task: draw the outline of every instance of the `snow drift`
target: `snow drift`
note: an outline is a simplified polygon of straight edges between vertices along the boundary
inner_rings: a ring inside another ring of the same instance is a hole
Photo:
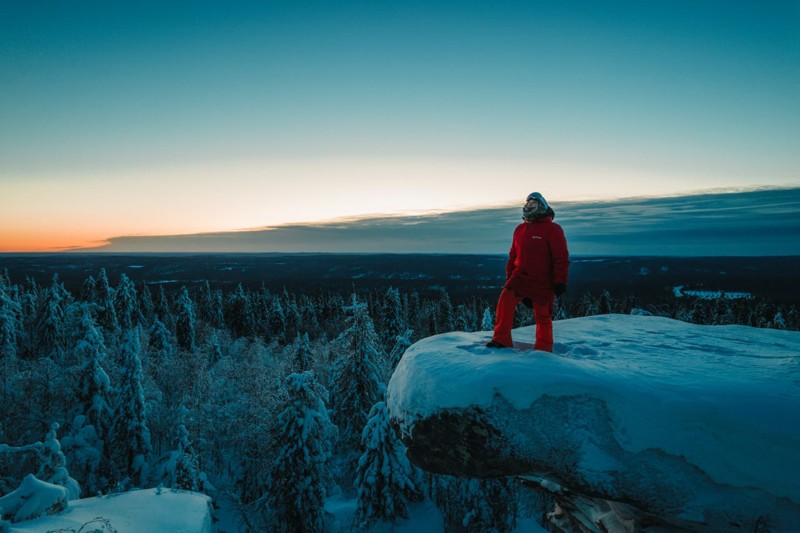
[[[800,486],[795,482],[800,460],[800,333],[738,326],[698,326],[659,317],[604,315],[555,322],[555,354],[532,351],[533,327],[514,330],[515,349],[486,349],[489,332],[444,334],[420,341],[408,349],[389,383],[387,398],[393,422],[400,430],[411,460],[428,471],[471,477],[524,476],[527,482],[552,491],[565,508],[575,508],[576,497],[623,503],[638,511],[639,526],[658,522],[696,530],[751,531],[757,526],[776,531],[793,531],[800,527]]]
[[[166,489],[148,489],[125,492],[117,494],[70,501],[67,509],[59,514],[47,516],[11,525],[10,533],[30,533],[46,531],[117,531],[121,533],[151,533],[156,532],[187,533],[211,533],[212,525],[210,497],[199,493]]]

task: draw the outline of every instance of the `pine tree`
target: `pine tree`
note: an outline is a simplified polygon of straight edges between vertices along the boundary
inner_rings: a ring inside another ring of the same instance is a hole
[[[155,366],[159,366],[170,360],[174,354],[174,350],[171,336],[169,331],[163,323],[156,317],[150,329],[148,345],[148,350]]]
[[[463,527],[470,531],[490,531],[500,533],[512,531],[516,524],[516,496],[512,485],[508,478],[499,478],[495,479],[475,479],[465,480],[464,489],[464,505],[466,513],[463,519]]]
[[[344,308],[349,315],[348,320],[350,327],[340,335],[335,342],[340,354],[333,366],[331,391],[333,402],[333,419],[339,429],[342,447],[346,455],[353,455],[348,460],[350,474],[354,469],[357,458],[361,453],[360,449],[361,433],[368,420],[368,413],[372,406],[383,398],[384,389],[376,361],[381,360],[381,344],[367,310],[367,304],[358,302],[354,293],[351,305]]]
[[[582,297],[580,302],[578,308],[577,316],[592,316],[598,314],[598,303],[590,293],[586,292]]]
[[[279,336],[278,340],[285,343],[292,343],[298,334],[298,329],[300,325],[300,315],[295,296],[289,294],[284,287],[282,299],[283,305],[282,304],[284,320],[283,337]]]
[[[246,337],[250,337],[254,335],[255,331],[255,322],[252,311],[250,300],[241,284],[238,284],[236,288],[228,297],[226,301],[224,316],[233,338]]]
[[[513,530],[516,520],[518,498],[514,487],[509,478],[485,479],[473,479],[431,474],[431,497],[443,514],[446,531],[468,531],[505,532]]]
[[[312,369],[314,354],[311,348],[309,338],[307,332],[298,336],[292,346],[293,356],[291,367],[293,372],[300,373]]]
[[[408,347],[412,345],[411,339],[413,334],[412,329],[407,329],[403,334],[396,337],[395,343],[389,355],[390,371],[394,371]]]
[[[146,282],[142,282],[140,293],[139,305],[140,309],[141,319],[146,322],[152,321],[155,311],[155,304],[150,286]]]
[[[611,293],[606,290],[600,295],[600,300],[597,305],[597,313],[601,315],[607,315],[613,312],[612,304]]]
[[[222,327],[224,322],[222,295],[219,290],[212,290],[210,283],[206,280],[202,287],[198,308],[198,312],[199,318],[205,321],[213,328],[217,329]]]
[[[279,297],[276,296],[271,299],[271,307],[269,313],[269,332],[272,337],[282,343],[286,341],[286,318],[283,310],[283,306]]]
[[[36,325],[38,354],[49,357],[58,363],[63,363],[66,352],[66,333],[64,304],[66,305],[57,275],[55,275],[51,286],[45,292],[42,308]]]
[[[128,276],[121,273],[119,283],[114,293],[114,306],[120,328],[124,331],[129,329],[134,326],[139,324],[141,313],[135,287],[133,283]]]
[[[221,360],[223,356],[222,351],[216,330],[212,330],[209,340],[209,363],[211,367]]]
[[[327,393],[318,383],[311,372],[289,374],[285,381],[287,397],[280,406],[273,432],[276,451],[273,466],[268,479],[268,490],[265,495],[271,514],[272,530],[284,532],[317,532],[326,530],[324,506],[326,486],[330,477],[329,464],[332,456],[331,443],[336,437],[336,429],[328,418],[325,400]]]
[[[96,281],[93,276],[89,275],[82,284],[79,295],[81,301],[86,302],[94,302],[94,298],[97,290],[96,285]]]
[[[0,365],[12,366],[19,354],[19,342],[18,335],[22,327],[22,312],[21,307],[17,301],[11,296],[9,288],[0,284]]]
[[[303,297],[301,301],[300,310],[300,323],[305,333],[313,338],[318,338],[320,330],[319,320],[317,310],[312,299],[308,297]]]
[[[359,529],[366,530],[379,520],[394,522],[398,518],[408,518],[408,502],[421,500],[422,494],[419,488],[421,475],[409,462],[405,455],[405,448],[390,424],[388,411],[384,402],[378,402],[371,409],[368,422],[362,434],[362,446],[365,451],[359,460],[356,475],[357,501],[356,522]]]
[[[19,331],[18,338],[18,345],[20,349],[19,355],[23,358],[28,359],[32,359],[37,355],[36,348],[36,328],[35,328],[39,298],[39,288],[33,278],[27,277],[23,286],[18,300],[21,312],[21,322],[22,326]]]
[[[195,338],[195,316],[194,303],[188,293],[188,289],[184,286],[181,289],[176,305],[175,321],[176,327],[176,339],[179,348],[190,353],[196,351]]]
[[[114,290],[110,287],[107,275],[105,269],[101,268],[95,288],[93,300],[98,306],[98,324],[110,335],[116,335],[119,329],[118,320],[114,303]]]
[[[494,322],[493,315],[491,310],[489,306],[485,307],[481,324],[481,331],[492,331],[494,327]]]
[[[163,484],[174,489],[202,492],[214,489],[209,483],[206,474],[202,470],[200,464],[200,456],[196,451],[185,423],[189,411],[182,405],[179,409],[180,413],[180,422],[177,429],[177,440],[175,449],[170,452],[162,469],[160,477]]]
[[[397,336],[403,334],[407,328],[406,322],[403,316],[403,311],[400,298],[399,289],[389,287],[386,293],[381,311],[379,323],[379,329],[382,342],[385,349],[389,351],[396,341]]]
[[[438,305],[436,316],[436,329],[435,333],[439,334],[440,333],[450,332],[455,330],[455,322],[452,304],[448,293],[444,290],[442,290]]]
[[[127,480],[140,488],[146,485],[149,467],[148,458],[150,451],[150,432],[147,425],[146,408],[142,385],[143,374],[140,353],[139,328],[126,331],[121,347],[123,364],[122,374],[115,403],[113,426],[110,454],[117,469],[116,480],[123,483]]]
[[[87,304],[82,309],[82,316],[79,324],[80,338],[76,344],[74,351],[81,365],[76,396],[76,415],[84,415],[87,419],[89,424],[93,425],[100,439],[104,438],[109,425],[111,395],[111,386],[109,377],[103,367],[103,362],[107,355],[102,336],[97,329]]]
[[[470,315],[472,314],[467,308],[466,304],[459,304],[456,310],[455,330],[458,331],[470,332],[474,330],[474,325],[473,327],[474,318]]]
[[[422,335],[427,325],[425,318],[422,312],[422,305],[420,301],[419,292],[413,291],[408,298],[407,315],[407,320],[408,328],[411,329],[419,335]]]
[[[175,331],[175,322],[170,303],[165,291],[163,285],[159,285],[159,296],[155,308],[155,315],[165,326],[170,331]]]
[[[53,423],[50,428],[46,436],[43,444],[38,448],[38,452],[40,463],[40,467],[36,475],[38,479],[46,482],[64,487],[67,491],[69,500],[79,499],[81,490],[77,481],[71,477],[67,469],[67,464],[66,459],[61,450],[61,445],[57,437],[58,423]]]
[[[174,481],[172,485],[175,488],[193,491],[199,491],[201,488],[201,472],[198,457],[194,450],[193,444],[189,438],[189,433],[184,424],[181,424],[178,429],[179,436]]]

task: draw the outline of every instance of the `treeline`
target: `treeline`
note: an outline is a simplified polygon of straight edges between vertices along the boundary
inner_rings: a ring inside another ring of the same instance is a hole
[[[29,278],[19,284],[0,273],[0,487],[0,497],[15,489],[26,474],[35,473],[44,480],[80,489],[81,497],[158,485],[222,495],[236,503],[243,522],[249,530],[321,531],[329,525],[323,506],[325,497],[340,492],[358,499],[355,528],[368,529],[373,523],[405,516],[409,503],[428,497],[441,508],[449,529],[512,529],[518,515],[542,514],[544,503],[518,490],[511,480],[476,481],[423,474],[406,461],[403,447],[390,427],[383,397],[387,382],[406,348],[418,339],[442,332],[488,330],[493,323],[493,303],[473,299],[452,302],[446,290],[432,298],[388,288],[384,291],[305,294],[238,287],[226,292],[204,283],[167,293],[162,285],[137,284],[123,273],[114,287],[103,269],[86,279],[77,295],[66,290],[57,275],[44,287]],[[558,301],[557,319],[608,312],[648,312],[703,323],[737,323],[798,329],[797,311],[749,301],[680,299],[645,306],[630,298],[615,300],[607,292]],[[520,306],[518,325],[531,323],[530,311]]]

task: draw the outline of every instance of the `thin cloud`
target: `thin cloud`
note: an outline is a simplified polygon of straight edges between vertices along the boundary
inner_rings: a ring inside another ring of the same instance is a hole
[[[800,188],[794,188],[656,198],[640,198],[598,202],[575,202],[556,205],[556,219],[565,229],[572,255],[640,255],[725,256],[800,255]],[[387,216],[349,221],[338,220],[328,224],[299,224],[245,231],[163,236],[129,236],[112,238],[106,245],[82,251],[123,253],[144,252],[201,252],[205,253],[256,252],[403,253],[450,253],[507,254],[513,229],[520,220],[519,208],[515,207],[408,216]]]

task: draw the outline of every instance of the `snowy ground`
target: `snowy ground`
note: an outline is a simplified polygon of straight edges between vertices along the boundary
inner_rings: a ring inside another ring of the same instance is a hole
[[[116,531],[120,533],[149,533],[158,532],[183,533],[211,533],[212,529],[211,520],[210,499],[205,495],[183,491],[174,492],[168,489],[145,489],[108,496],[88,498],[70,501],[68,509],[58,515],[41,517],[37,519],[13,524],[9,533],[38,533],[49,531],[77,532],[86,524],[90,524],[81,531]]]
[[[33,520],[12,525],[9,533],[38,533],[61,530],[72,533],[79,531],[82,526],[89,524],[84,530],[107,532],[115,530],[121,533],[151,533],[158,532],[181,533],[237,533],[243,530],[238,524],[231,507],[222,502],[219,510],[214,513],[215,521],[212,525],[207,496],[183,491],[175,492],[168,490],[147,489],[98,498],[87,498],[70,502],[68,510],[56,516],[46,516]],[[373,531],[377,533],[415,533],[443,531],[443,517],[432,501],[426,501],[412,506],[410,518],[393,524],[377,524]],[[333,515],[335,521],[331,532],[349,532],[356,508],[356,501],[331,498],[326,505],[326,510]],[[519,520],[515,533],[542,533],[546,531],[532,519]]]

